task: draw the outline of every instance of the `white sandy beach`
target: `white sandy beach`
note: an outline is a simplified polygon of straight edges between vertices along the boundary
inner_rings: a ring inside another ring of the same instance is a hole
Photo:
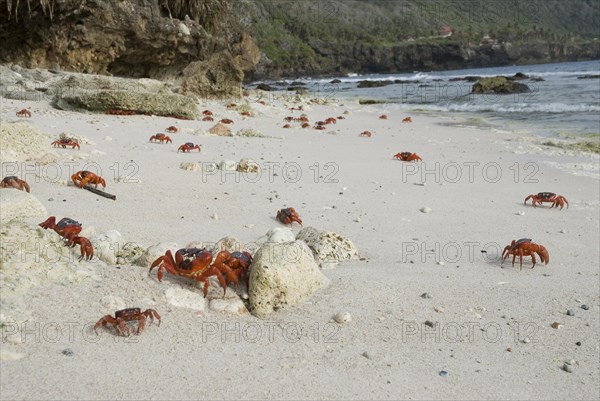
[[[270,229],[282,225],[274,219],[278,209],[293,206],[307,227],[334,231],[352,240],[362,257],[322,271],[332,282],[297,306],[282,309],[265,319],[175,307],[165,299],[165,290],[178,286],[202,295],[188,280],[173,279],[167,272],[162,284],[142,266],[93,264],[97,279],[37,286],[18,297],[29,318],[24,324],[3,321],[0,399],[598,399],[600,379],[599,183],[597,155],[550,151],[512,132],[462,126],[458,117],[391,112],[384,105],[362,106],[350,101],[322,105],[304,104],[311,123],[329,117],[346,116],[324,131],[283,127],[285,116],[303,113],[286,109],[297,104],[274,99],[262,105],[250,99],[258,117],[243,118],[220,102],[202,102],[198,108],[212,110],[218,118],[232,118],[231,129],[254,128],[270,138],[199,136],[192,133],[200,128],[207,130],[215,123],[146,116],[116,116],[57,111],[47,103],[2,99],[1,122],[24,120],[48,135],[48,146],[62,132],[85,138],[80,150],[57,149],[60,179],[50,179],[50,167],[37,166],[35,172],[14,173],[29,182],[33,194],[56,218],[71,217],[97,233],[117,229],[126,241],[145,247],[169,241],[183,247],[194,241],[215,242],[228,235],[250,245]],[[104,329],[97,337],[89,327],[104,315],[115,313],[100,301],[108,294],[122,299],[127,307],[155,308],[162,316],[162,325],[148,324],[142,335],[126,339]],[[527,237],[549,249],[550,263],[531,270],[528,257],[521,272],[506,262],[501,269],[498,253],[512,240]],[[260,177],[180,170],[181,162],[210,163],[244,158],[254,159],[262,169]],[[87,161],[96,162],[116,202],[66,184],[70,170],[90,169]],[[522,204],[525,196],[546,190],[566,196],[570,208],[559,210]],[[179,128],[171,144],[149,143],[149,137],[173,124]],[[404,150],[418,153],[424,162],[407,164],[391,157]],[[201,143],[202,152],[176,153],[178,146],[186,142]],[[331,320],[337,312],[349,312],[353,320],[343,325]],[[17,119],[14,112],[30,106],[32,119]],[[89,155],[89,160],[67,161],[76,155]],[[573,373],[563,370],[564,361],[572,362]],[[371,138],[357,136],[366,129],[373,133]],[[410,114],[413,124],[400,123]]]

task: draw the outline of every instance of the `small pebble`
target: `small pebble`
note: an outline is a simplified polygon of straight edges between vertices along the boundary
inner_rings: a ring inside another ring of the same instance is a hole
[[[219,220],[219,218],[218,214],[214,213],[216,214],[214,214],[210,217],[215,220]]]
[[[559,322],[553,322],[551,325],[552,328],[556,329],[560,329],[561,325]]]
[[[511,349],[510,347],[505,350],[508,352],[512,352],[512,347]]]
[[[424,207],[419,210],[423,213],[428,213],[432,212],[432,209],[428,207]]]
[[[581,346],[583,344],[579,341],[577,342],[576,343],[577,346]]]
[[[366,351],[361,354],[361,355],[366,358],[371,360],[372,359],[372,355],[368,352]]]
[[[352,320],[351,317],[350,313],[346,312],[338,312],[334,317],[334,319],[337,323],[342,324],[350,322]]]
[[[426,293],[421,294],[421,298],[426,299],[431,299],[432,297],[429,293],[425,292]]]
[[[436,324],[431,321],[427,320],[423,323],[427,326],[433,328],[435,325]]]
[[[67,348],[62,351],[62,353],[63,355],[68,356],[74,356],[74,352],[71,348]]]
[[[574,369],[575,368],[571,365],[566,363],[563,366],[563,370],[569,373],[573,373]]]
[[[527,338],[525,338],[521,341],[524,343],[530,343],[530,339],[526,337]]]
[[[589,306],[585,304],[583,304],[582,306],[581,304],[581,309],[585,310],[589,310]]]
[[[439,373],[440,376],[442,377],[446,377],[448,374],[448,372],[444,370],[441,370]]]
[[[49,201],[54,201],[54,197],[53,199],[52,197],[47,200]]]
[[[570,316],[574,316],[575,314],[573,310],[572,309],[568,309],[566,312],[567,315]]]
[[[443,267],[444,263],[443,261],[438,261],[437,263],[438,265],[442,265]]]
[[[444,309],[439,307],[434,307],[434,311],[438,313],[444,313]]]
[[[521,211],[517,213],[517,215],[524,216],[525,214],[525,212]]]
[[[567,231],[563,229],[562,228],[559,232],[564,234],[568,232]]]

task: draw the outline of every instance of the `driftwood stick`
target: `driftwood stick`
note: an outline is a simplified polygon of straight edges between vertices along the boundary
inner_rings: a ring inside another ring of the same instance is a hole
[[[91,185],[87,185],[83,187],[83,188],[89,191],[109,199],[116,200],[116,196],[105,192],[96,188],[89,186]]]

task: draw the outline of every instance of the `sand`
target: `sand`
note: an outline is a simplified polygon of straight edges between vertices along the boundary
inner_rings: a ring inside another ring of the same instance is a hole
[[[215,123],[145,116],[114,116],[57,111],[44,102],[25,102],[2,99],[2,122],[16,121],[15,111],[30,106],[34,116],[26,121],[53,138],[64,132],[87,139],[81,150],[59,149],[58,173],[42,166],[23,176],[50,215],[71,217],[98,232],[119,230],[124,240],[144,247],[171,241],[182,247],[193,241],[214,242],[233,235],[249,246],[278,223],[274,217],[278,209],[291,206],[298,211],[305,225],[339,233],[354,241],[362,258],[322,271],[332,283],[297,306],[283,309],[265,319],[175,307],[165,299],[166,288],[191,288],[189,281],[167,278],[161,283],[142,266],[94,264],[96,278],[74,283],[51,283],[30,288],[20,300],[31,316],[22,324],[2,323],[1,399],[551,399],[594,399],[599,397],[599,212],[598,155],[543,147],[538,139],[520,140],[524,134],[462,125],[461,117],[392,111],[384,105],[361,106],[351,100],[304,107],[311,122],[341,115],[346,117],[324,131],[297,128],[282,129],[284,116],[301,114],[285,108],[296,104],[275,100],[263,105],[249,99],[258,116],[244,119],[222,102],[204,102],[199,107],[233,120],[232,132],[252,127],[270,138],[196,136],[194,131],[210,129]],[[101,316],[115,312],[107,307],[106,296],[118,297],[127,307],[155,308],[162,316],[162,325],[149,324],[140,336],[118,337],[106,329],[96,336],[90,328]],[[528,257],[522,271],[500,262],[498,253],[512,240],[527,237],[549,249],[550,263],[532,268]],[[192,161],[203,165],[251,157],[263,168],[260,176],[182,170],[179,164]],[[67,185],[70,171],[98,167],[116,202]],[[570,209],[560,210],[522,205],[526,195],[548,190],[566,196]],[[148,138],[172,125],[179,127],[172,144],[149,143]],[[391,158],[401,151],[417,152],[425,162],[407,164]],[[202,152],[175,153],[184,142],[201,143]],[[333,316],[348,311],[351,321],[336,324]],[[574,359],[572,374],[563,370],[564,362]],[[357,136],[366,129],[373,133],[371,138]],[[409,114],[413,124],[400,123]]]

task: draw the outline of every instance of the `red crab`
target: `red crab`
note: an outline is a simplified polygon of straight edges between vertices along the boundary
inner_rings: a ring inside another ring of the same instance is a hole
[[[359,136],[364,137],[371,137],[372,135],[373,134],[369,131],[364,131],[360,133]]]
[[[310,126],[311,125],[307,122],[304,123],[300,126],[303,128],[309,128]]]
[[[71,138],[66,138],[68,139],[60,139],[53,142],[50,144],[54,147],[60,147],[65,148],[68,146],[72,148],[73,149],[75,148],[80,149],[80,147],[79,143],[75,140]]]
[[[114,319],[111,315],[106,315],[97,322],[93,328],[97,335],[97,329],[101,326],[106,328],[108,324],[112,325],[118,335],[130,336],[130,330],[126,323],[130,321],[138,320],[139,322],[136,334],[139,335],[143,330],[145,326],[145,322],[147,318],[150,318],[152,323],[156,317],[158,321],[158,326],[160,326],[160,315],[153,309],[148,309],[142,313],[140,308],[129,308],[117,311],[116,310]]]
[[[213,116],[213,112],[209,110],[204,110],[202,113],[202,115],[207,116]]]
[[[304,115],[301,116],[296,118],[293,118],[293,121],[298,122],[303,122],[301,123],[309,122],[309,118]]]
[[[291,128],[291,125],[290,124],[286,124],[281,128],[287,128],[285,129],[290,128]]]
[[[411,123],[413,122],[411,117],[407,117],[403,119],[402,122],[403,123]]]
[[[336,118],[330,117],[325,120],[325,124],[336,124],[337,122]]]
[[[22,180],[15,176],[8,176],[3,178],[0,182],[0,188],[14,188],[19,190],[23,190],[29,193],[30,192],[30,188],[28,184],[25,180]]]
[[[158,133],[150,137],[149,141],[151,142],[155,142],[157,141],[161,143],[165,142],[168,143],[172,143],[172,139],[168,136],[165,134],[162,133]]]
[[[531,194],[525,198],[524,205],[530,199],[532,199],[532,205],[537,208],[537,204],[542,205],[543,202],[552,203],[551,208],[555,207],[557,208],[560,206],[561,211],[565,204],[569,207],[568,201],[564,196],[549,192],[541,192],[537,194]]]
[[[166,128],[165,131],[169,133],[176,133],[178,132],[178,128],[174,126],[170,126]]]
[[[220,123],[225,124],[232,124],[233,122],[233,120],[229,119],[228,119],[224,118],[226,119],[222,119],[221,118]]]
[[[202,120],[202,121],[206,121],[210,122],[214,121],[214,118],[211,116],[205,116]]]
[[[325,130],[327,129],[325,125],[315,125],[313,128],[317,130]]]
[[[80,245],[80,253],[81,255],[79,259],[80,261],[83,259],[90,260],[94,257],[94,252],[93,247],[91,243],[87,238],[78,236],[73,236],[67,244],[67,246],[73,247],[77,244]]]
[[[393,158],[398,160],[405,161],[420,161],[422,160],[420,156],[419,157],[416,153],[406,152],[401,152],[393,156]]]
[[[251,116],[250,112],[246,111],[244,111],[239,114],[242,116],[249,117]]]
[[[384,114],[380,116],[379,115],[379,119],[386,120],[388,118],[386,114]]]
[[[57,224],[55,216],[51,216],[46,220],[38,225],[45,229],[53,229],[55,232],[68,241],[69,245],[72,245],[73,239],[81,232],[82,228],[80,223],[70,218],[66,217],[62,218]]]
[[[300,219],[298,214],[293,207],[288,207],[290,208],[285,208],[278,211],[276,215],[276,219],[280,221],[282,223],[287,225],[288,224],[292,224],[294,221],[302,225],[302,220]]]
[[[535,253],[539,256],[541,262],[547,265],[549,262],[549,254],[547,250],[544,246],[533,243],[531,239],[520,239],[517,241],[513,240],[510,245],[505,247],[502,254],[503,257],[502,264],[509,255],[513,255],[512,262],[512,266],[514,266],[516,256],[519,256],[520,260],[520,271],[522,268],[523,260],[523,256],[531,256],[533,264],[531,268],[533,269],[536,264],[536,260]]]
[[[71,176],[73,183],[81,188],[82,188],[88,184],[94,184],[96,189],[100,183],[105,189],[106,185],[105,180],[101,177],[89,171],[79,171]]]
[[[204,282],[203,291],[204,297],[207,297],[209,284],[208,277],[215,275],[224,291],[223,296],[225,296],[228,283],[232,282],[237,285],[239,276],[246,277],[252,257],[248,252],[241,253],[237,252],[231,253],[228,251],[220,251],[213,260],[213,254],[205,249],[193,248],[184,248],[178,250],[174,257],[170,250],[166,251],[165,255],[158,258],[150,265],[149,274],[156,267],[158,267],[157,276],[158,280],[162,282],[163,274],[163,268],[173,275],[191,278],[199,282]]]
[[[290,116],[288,116],[284,118],[284,121],[288,122],[292,122],[294,119],[294,117]]]
[[[337,119],[340,120],[345,119],[345,117],[343,116],[338,116]]]
[[[231,109],[237,107],[237,104],[233,103],[230,103],[226,105],[227,110],[228,109]]]
[[[177,152],[181,151],[185,153],[185,152],[189,152],[196,149],[197,149],[200,153],[201,149],[200,145],[189,142],[182,145],[178,148]]]
[[[31,117],[32,115],[32,114],[29,110],[25,109],[23,109],[17,112],[16,111],[16,116],[19,117]]]

